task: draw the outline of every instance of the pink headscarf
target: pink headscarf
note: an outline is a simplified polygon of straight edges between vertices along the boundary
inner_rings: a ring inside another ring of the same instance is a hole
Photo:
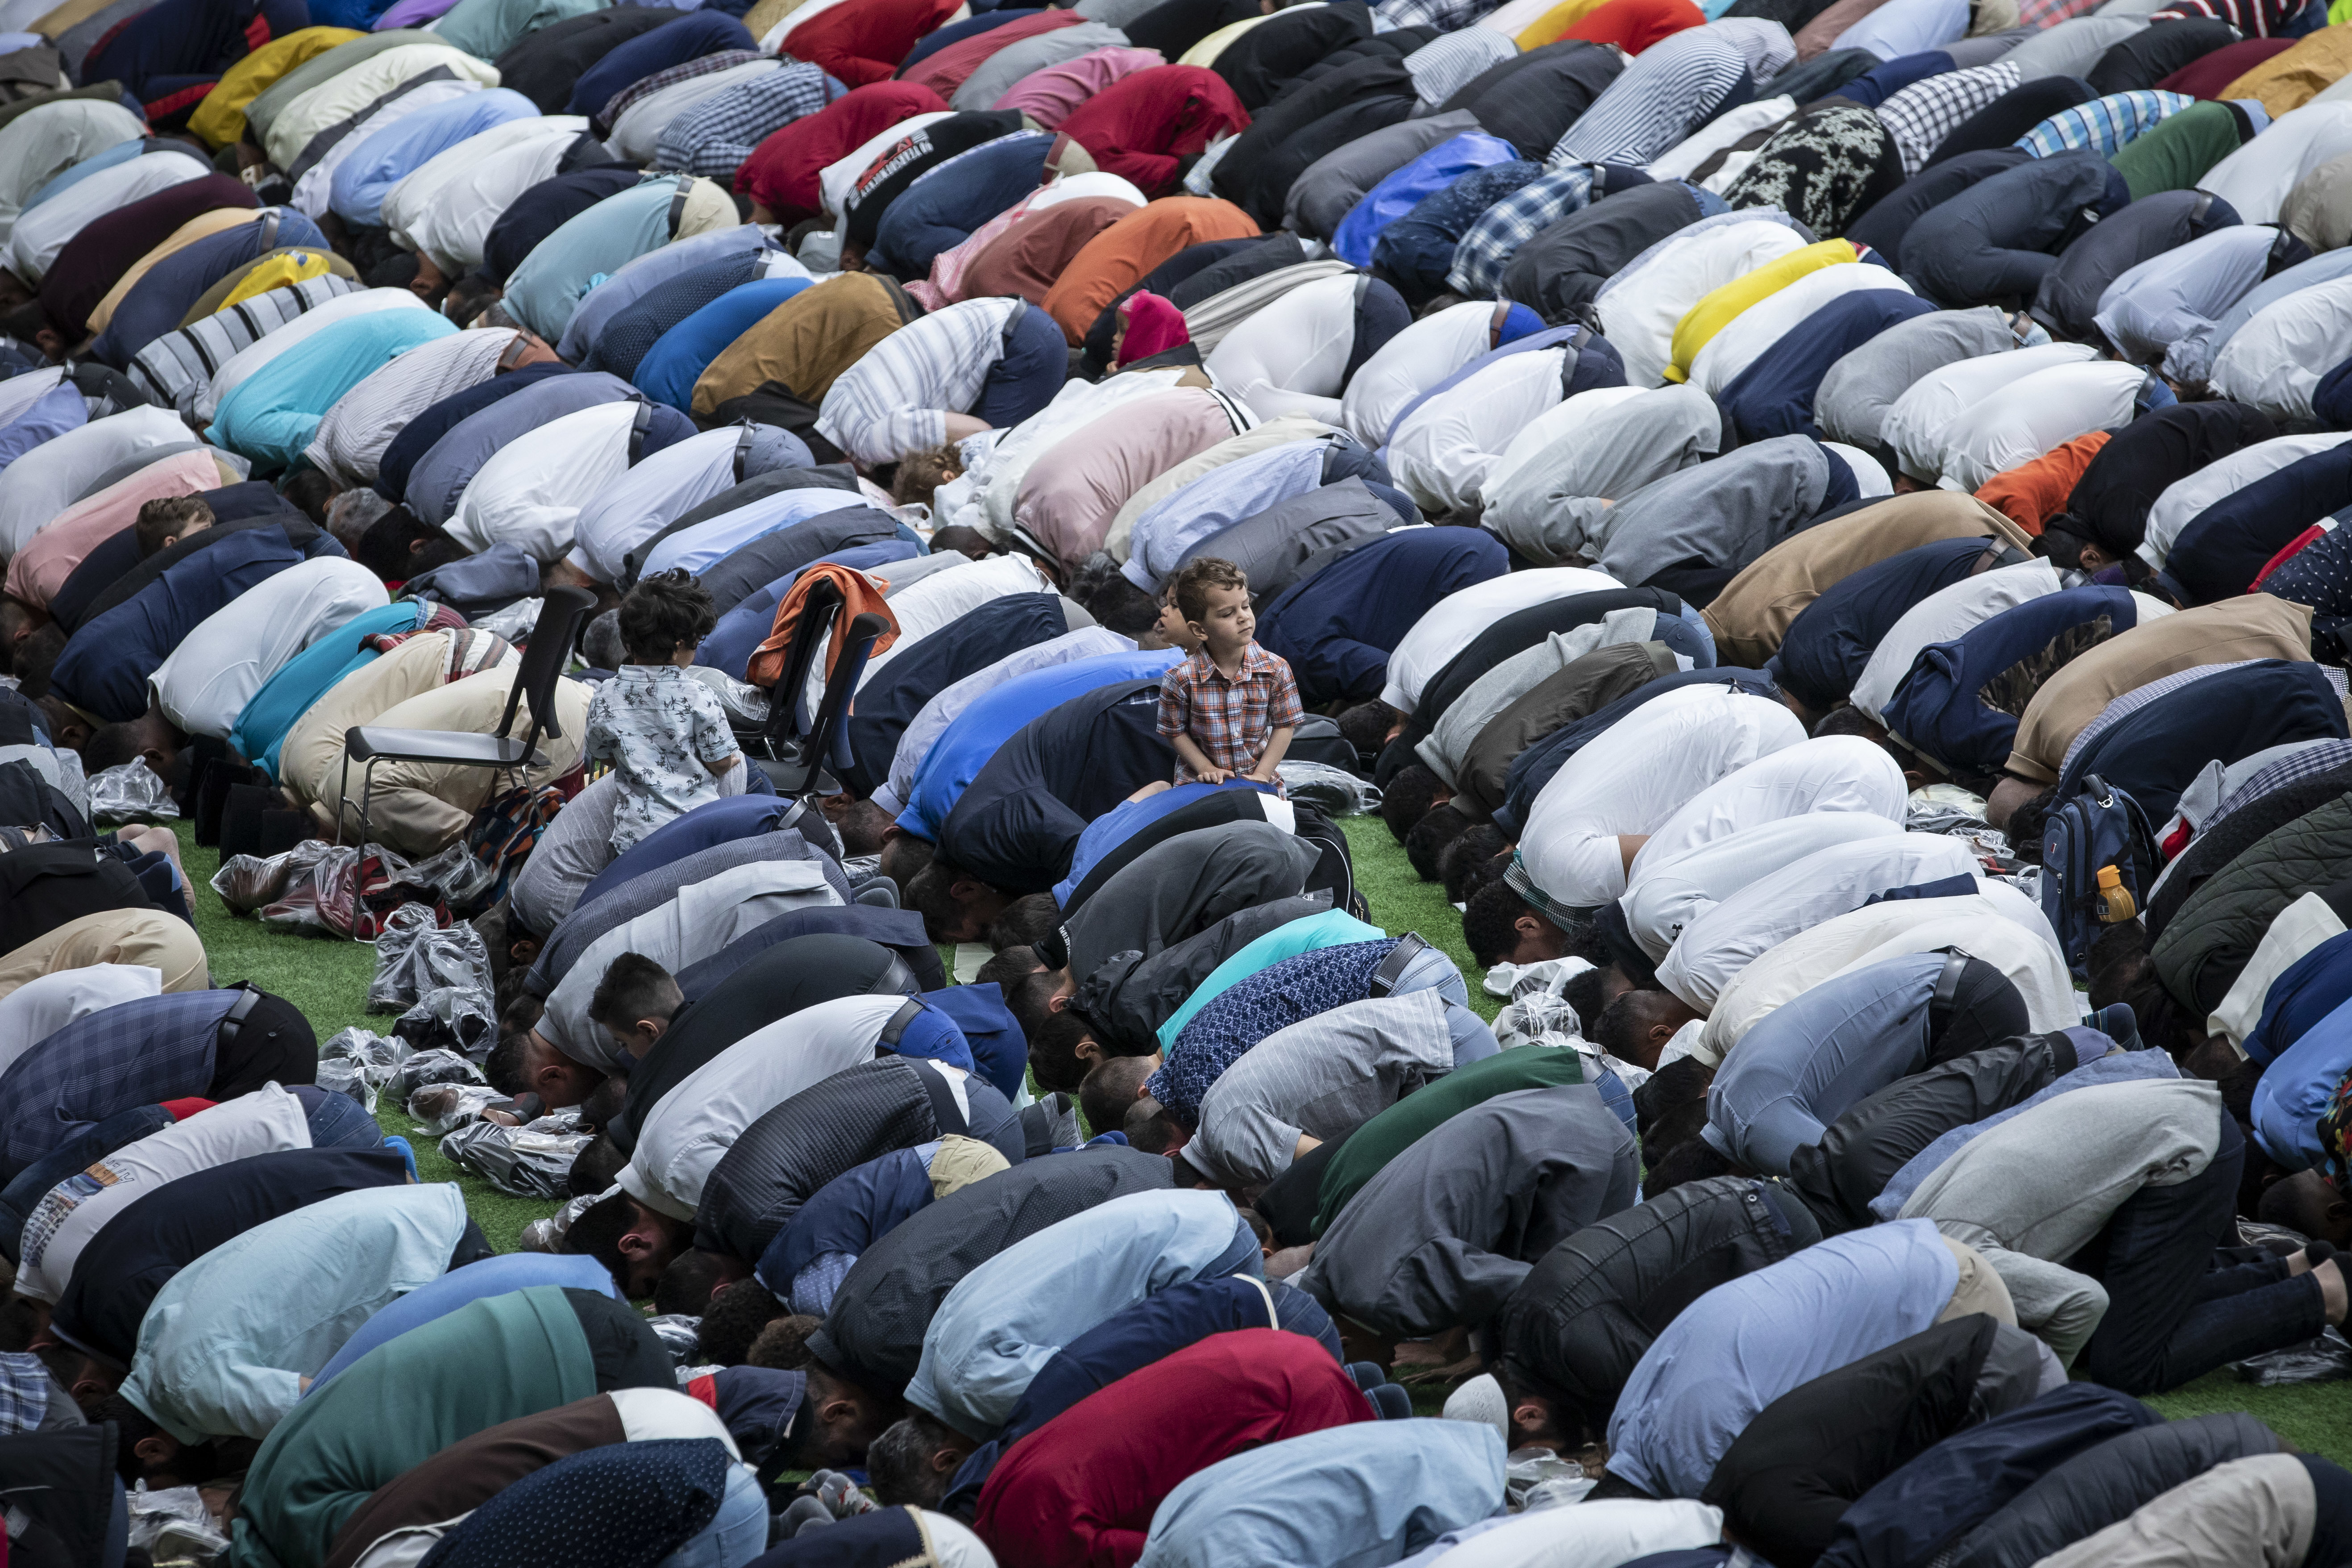
[[[1137,292],[1118,306],[1118,315],[1126,330],[1116,362],[1121,367],[1191,342],[1182,312],[1165,298],[1148,292]]]

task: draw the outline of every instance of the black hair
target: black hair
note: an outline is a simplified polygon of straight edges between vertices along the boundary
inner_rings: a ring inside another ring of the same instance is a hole
[[[442,306],[444,315],[461,328],[472,325],[476,317],[501,296],[501,287],[478,268],[449,284]]]
[[[83,748],[82,756],[85,772],[93,775],[106,769],[138,760],[145,750],[141,727],[135,722],[107,724],[95,731]]]
[[[1059,972],[1043,966],[1033,949],[1007,948],[997,954],[982,971],[980,978],[986,979],[988,968],[1026,952],[1041,966],[997,982],[1003,988],[1004,1004],[1023,1030],[1024,1039],[1036,1040],[1055,1009],[1050,1005],[1060,984]]]
[[[1060,909],[1050,893],[1034,893],[1013,900],[986,931],[985,941],[992,949],[1000,952],[1013,948],[1034,948],[1035,942],[1059,927],[1061,921]]]
[[[58,331],[45,307],[37,298],[31,298],[0,313],[0,332],[28,347],[37,347],[37,336],[43,331]]]
[[[599,1133],[575,1156],[567,1176],[566,1188],[570,1197],[591,1196],[609,1190],[628,1161],[628,1156],[620,1151],[609,1135]]]
[[[1587,1039],[1592,1039],[1599,1017],[1607,1005],[1606,990],[1606,971],[1599,966],[1579,972],[1567,982],[1562,990],[1562,997],[1577,1014],[1580,1031]]]
[[[973,984],[998,984],[1009,1001],[1013,988],[1031,976],[1044,973],[1043,964],[1033,947],[1026,944],[1009,944],[997,950],[974,974]]]
[[[306,468],[286,480],[281,489],[281,495],[322,529],[328,528],[330,504],[338,491],[331,479],[317,468]]]
[[[1437,856],[1438,878],[1450,902],[1464,903],[1471,894],[1486,884],[1508,864],[1502,858],[1507,844],[1500,828],[1490,822],[1475,824],[1445,844]]]
[[[700,1362],[724,1366],[743,1364],[761,1331],[773,1320],[788,1315],[788,1310],[758,1279],[746,1278],[727,1286],[714,1296],[704,1296],[696,1352]],[[710,1254],[688,1251],[671,1268],[693,1259],[710,1258]],[[689,1307],[662,1310],[693,1310]]]
[[[1680,1142],[1646,1168],[1642,1189],[1646,1199],[1689,1182],[1734,1173],[1733,1163],[1701,1137],[1693,1136]]]
[[[36,628],[16,647],[12,664],[23,695],[37,701],[48,695],[53,669],[67,645],[67,633],[53,620]]]
[[[618,626],[628,658],[639,664],[668,664],[677,648],[697,647],[718,624],[711,594],[689,573],[680,567],[642,577],[624,598],[618,609]]]
[[[1152,1100],[1138,1099],[1129,1109],[1120,1127],[1098,1131],[1121,1131],[1130,1147],[1143,1153],[1165,1155],[1177,1147],[1183,1130],[1171,1111]],[[1187,1163],[1180,1163],[1176,1167],[1181,1184],[1198,1185],[1202,1182],[1183,1180],[1193,1168]]]
[[[1152,629],[1160,618],[1160,601],[1129,582],[1108,553],[1098,552],[1081,562],[1071,574],[1069,595],[1103,626],[1131,638],[1139,638]]]
[[[930,841],[912,834],[904,832],[886,839],[880,850],[881,873],[891,877],[903,891],[936,858],[937,846]]]
[[[658,1017],[667,1021],[683,1004],[682,994],[674,977],[656,961],[635,952],[624,952],[610,963],[595,989],[588,1007],[591,1020],[600,1025],[631,1026],[641,1019]]]
[[[1028,1061],[1031,1072],[1040,1089],[1069,1093],[1078,1092],[1087,1075],[1087,1068],[1075,1052],[1078,1044],[1096,1036],[1091,1024],[1073,1007],[1049,1014],[1029,1039]]]
[[[807,1338],[822,1326],[823,1319],[810,1314],[790,1314],[772,1319],[755,1337],[745,1358],[748,1365],[774,1370],[802,1370],[817,1364],[806,1343]]]
[[[1886,738],[1886,729],[1849,701],[1832,709],[1817,721],[1811,731],[1812,738],[1853,736],[1883,744]]]
[[[1444,852],[1472,827],[1470,817],[1449,802],[1427,812],[1405,835],[1404,845],[1410,864],[1423,881],[1439,881]]]
[[[949,551],[981,557],[998,553],[998,546],[984,534],[969,525],[952,524],[936,530],[929,542],[932,553]],[[900,476],[902,482],[906,472],[906,465],[902,463]]]
[[[1129,1106],[1139,1101],[1141,1087],[1154,1069],[1148,1058],[1127,1056],[1110,1056],[1098,1062],[1086,1074],[1077,1091],[1080,1109],[1089,1128],[1097,1133],[1122,1127]]]
[[[1648,1026],[1643,1013],[1657,999],[1668,995],[1660,989],[1636,985],[1619,994],[1601,1009],[1594,1022],[1589,1039],[1610,1055],[1621,1060],[1639,1063],[1641,1054],[1640,1037]]]
[[[1505,961],[1517,947],[1520,939],[1515,924],[1519,918],[1535,911],[1508,883],[1498,879],[1483,888],[1469,900],[1462,916],[1464,938],[1477,965],[1489,967]]]
[[[605,1266],[618,1289],[626,1292],[631,1270],[629,1261],[622,1252],[618,1242],[634,1226],[635,1203],[625,1193],[615,1193],[596,1203],[574,1217],[560,1242],[562,1253],[591,1256]]]
[[[1709,1090],[1715,1071],[1694,1058],[1682,1058],[1658,1069],[1633,1093],[1645,1165],[1655,1165],[1666,1152],[1694,1137],[1705,1121]]]
[[[1442,780],[1426,765],[1414,761],[1399,771],[1384,789],[1380,810],[1383,822],[1398,843],[1404,842],[1410,830],[1433,808],[1439,795],[1447,791]]]
[[[963,906],[953,897],[953,884],[964,874],[948,861],[936,856],[902,887],[902,905],[914,909],[924,920],[928,936],[936,943],[947,942],[946,929],[963,919]]]
[[[492,1049],[483,1063],[485,1076],[491,1087],[499,1093],[511,1098],[526,1091],[530,1088],[527,1077],[528,1046],[526,1034],[520,1030],[505,1035]]]
[[[2206,1038],[2202,1010],[2183,1010],[2167,987],[2154,962],[2145,927],[2135,920],[2111,924],[2092,945],[2085,958],[2090,1001],[2095,1009],[2120,1002],[2132,1006],[2142,1042],[2164,1050],[2177,1061]]]
[[[1386,745],[1388,733],[1394,721],[1391,710],[1378,700],[1349,706],[1338,715],[1336,721],[1343,739],[1366,761],[1376,758]]]
[[[616,606],[594,616],[587,624],[581,636],[581,655],[592,668],[617,671],[622,664],[628,662],[627,651],[619,630],[619,610]]]
[[[369,525],[352,553],[356,562],[387,582],[402,582],[465,557],[468,552],[441,529],[422,521],[404,505],[392,507]]]
[[[620,1075],[609,1075],[602,1079],[586,1096],[576,1109],[583,1130],[593,1129],[603,1131],[619,1116],[625,1105],[627,1079]],[[604,1185],[590,1190],[599,1192],[611,1184],[608,1180]]]
[[[845,855],[854,857],[879,854],[893,818],[869,799],[852,799],[845,804],[841,819],[832,824],[842,841]]]
[[[2049,814],[2057,805],[2057,790],[2054,786],[2043,790],[2015,808],[2004,827],[2013,853],[2021,862],[2041,864],[2042,839]]]

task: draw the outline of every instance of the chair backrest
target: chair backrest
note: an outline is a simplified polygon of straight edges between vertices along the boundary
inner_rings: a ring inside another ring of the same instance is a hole
[[[568,662],[583,622],[595,603],[593,595],[579,588],[557,586],[546,588],[540,613],[520,662],[497,734],[509,737],[520,702],[528,699],[532,723],[532,744],[541,733],[552,738],[562,738],[554,712],[555,684]]]
[[[788,742],[805,732],[811,718],[803,706],[806,684],[845,601],[840,588],[830,580],[821,578],[812,585],[805,598],[780,677],[771,691],[772,706],[768,734],[772,746]]]
[[[846,739],[846,723],[854,694],[877,643],[888,626],[881,616],[868,612],[857,616],[848,626],[842,652],[827,681],[819,710],[810,732],[806,755],[814,764],[846,769],[854,760]]]

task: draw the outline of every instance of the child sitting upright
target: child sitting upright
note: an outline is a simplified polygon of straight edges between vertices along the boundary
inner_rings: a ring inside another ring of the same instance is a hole
[[[1173,783],[1221,783],[1234,777],[1279,789],[1276,768],[1303,714],[1296,680],[1286,661],[1257,646],[1245,574],[1230,561],[1203,557],[1184,563],[1174,579],[1173,596],[1177,610],[1199,645],[1188,658],[1169,669],[1161,684],[1158,731],[1171,740],[1178,758]]]
[[[741,753],[715,693],[687,673],[699,643],[717,624],[713,602],[708,591],[688,572],[675,569],[643,578],[619,606],[618,626],[626,658],[616,677],[599,685],[590,706],[585,741],[585,758],[610,763],[622,785],[614,817],[613,847],[617,856],[667,821],[720,795],[719,778],[742,763]]]

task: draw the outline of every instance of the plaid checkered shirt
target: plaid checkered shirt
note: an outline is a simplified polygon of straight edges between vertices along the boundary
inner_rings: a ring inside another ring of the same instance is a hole
[[[824,107],[828,101],[824,73],[814,64],[795,64],[722,91],[680,114],[660,133],[652,165],[655,170],[680,172],[719,179],[730,179],[762,140],[778,130]]]
[[[1213,764],[1243,773],[1255,766],[1272,729],[1297,726],[1304,714],[1295,679],[1287,661],[1252,642],[1244,651],[1238,677],[1229,679],[1203,649],[1169,670],[1162,680],[1158,731],[1164,737],[1189,735]],[[1180,759],[1174,781],[1180,784],[1195,781],[1193,771]]]
[[[1456,246],[1447,282],[1467,299],[1494,299],[1503,273],[1518,248],[1554,223],[1583,208],[1590,202],[1595,170],[1591,164],[1577,163],[1553,169],[1496,202],[1475,219]]]
[[[2113,94],[2065,110],[2041,122],[2014,143],[2037,158],[2072,150],[2088,150],[2110,155],[2169,116],[2194,105],[2198,100],[2185,94],[2143,89]]]

